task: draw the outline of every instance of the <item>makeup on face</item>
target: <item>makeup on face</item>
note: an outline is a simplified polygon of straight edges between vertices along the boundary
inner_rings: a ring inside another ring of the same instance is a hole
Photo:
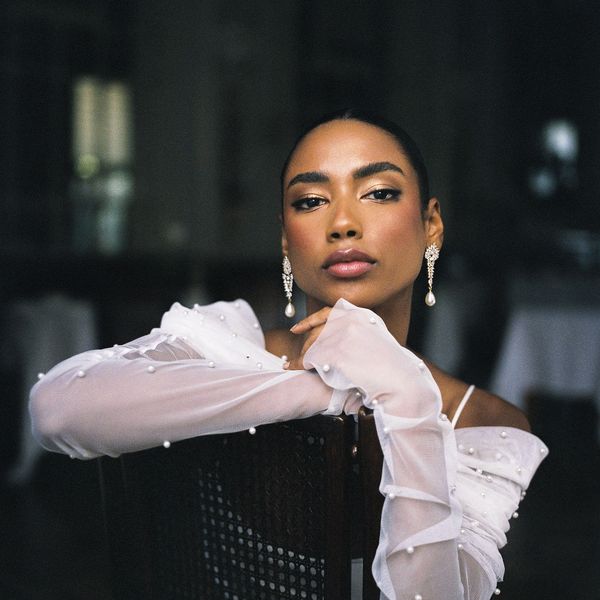
[[[321,127],[309,134],[297,148],[290,161],[284,184],[284,245],[293,267],[295,280],[307,295],[307,311],[333,305],[341,296],[359,306],[374,307],[394,306],[397,314],[409,314],[405,309],[410,303],[412,284],[421,267],[425,241],[425,225],[423,219],[417,178],[404,152],[390,136],[371,126],[356,122],[336,122]]]
[[[328,256],[322,268],[330,275],[337,278],[347,279],[361,276],[373,269],[376,264],[375,259],[365,253],[354,248],[346,248],[348,249],[338,250]]]

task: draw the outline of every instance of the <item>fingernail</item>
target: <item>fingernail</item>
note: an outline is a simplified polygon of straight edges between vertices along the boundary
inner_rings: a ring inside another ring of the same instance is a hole
[[[291,327],[290,326],[290,331],[294,331],[298,326],[299,324],[297,323],[295,324]]]

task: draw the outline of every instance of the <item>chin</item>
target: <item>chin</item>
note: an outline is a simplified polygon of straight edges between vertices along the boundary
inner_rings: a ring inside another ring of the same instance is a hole
[[[327,294],[323,298],[318,298],[321,303],[332,306],[341,298],[359,307],[373,309],[384,301],[382,298],[376,297],[372,294],[365,293],[364,291],[354,290],[337,291],[335,293]]]
[[[383,290],[379,288],[375,289],[371,286],[358,285],[354,286],[345,286],[345,289],[334,289],[326,290],[320,289],[318,293],[314,294],[307,293],[307,296],[312,296],[319,304],[327,306],[333,306],[341,297],[356,306],[369,309],[374,311],[385,306],[399,308],[407,303],[410,307],[412,296],[412,284],[408,282],[407,286],[397,289]]]

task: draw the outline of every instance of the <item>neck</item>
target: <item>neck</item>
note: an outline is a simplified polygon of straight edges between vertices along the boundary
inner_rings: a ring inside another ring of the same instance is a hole
[[[412,293],[412,286],[411,288],[379,305],[370,307],[369,308],[384,320],[387,328],[392,335],[401,345],[405,346],[406,344],[410,320]],[[327,305],[321,301],[311,297],[307,297],[306,304],[307,314],[310,315]]]

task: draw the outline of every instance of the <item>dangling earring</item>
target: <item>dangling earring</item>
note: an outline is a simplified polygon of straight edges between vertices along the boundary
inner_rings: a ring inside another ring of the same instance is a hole
[[[434,306],[436,302],[436,298],[432,291],[432,287],[435,261],[439,258],[439,247],[434,243],[433,243],[427,247],[425,253],[425,258],[427,262],[428,291],[425,298],[425,303],[430,307]]]
[[[288,301],[285,310],[286,317],[290,318],[294,317],[296,311],[293,302],[292,304],[292,299],[293,277],[291,264],[287,255],[284,255],[282,268],[283,268],[282,278],[283,280],[284,291]]]

